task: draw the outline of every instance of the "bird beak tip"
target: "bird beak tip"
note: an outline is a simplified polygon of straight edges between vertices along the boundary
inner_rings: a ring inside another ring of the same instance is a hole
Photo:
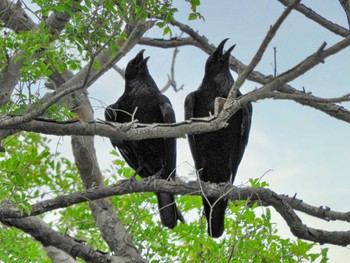
[[[218,58],[220,58],[221,57],[223,53],[223,49],[226,42],[229,38],[227,38],[222,41],[221,42],[217,47],[216,49],[213,53],[214,56]]]

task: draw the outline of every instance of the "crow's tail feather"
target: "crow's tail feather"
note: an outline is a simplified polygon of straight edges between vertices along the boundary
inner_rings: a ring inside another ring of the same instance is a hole
[[[179,220],[183,223],[185,223],[185,221],[180,211],[177,207],[175,201],[174,196],[169,194],[163,193],[158,193],[157,195],[158,201],[158,205],[161,221],[163,225],[171,229],[173,229],[177,224],[177,220]]]
[[[203,203],[208,225],[208,235],[209,235],[214,238],[218,238],[219,237],[223,234],[224,230],[224,225],[225,211],[228,204],[228,200],[222,199],[218,200],[218,202],[216,198],[207,198],[209,202],[209,204],[205,198],[203,198]]]

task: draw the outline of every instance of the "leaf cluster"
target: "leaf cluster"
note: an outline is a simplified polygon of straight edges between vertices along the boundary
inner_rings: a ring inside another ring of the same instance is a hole
[[[277,229],[271,218],[271,212],[268,208],[263,209],[256,204],[249,206],[247,201],[236,201],[230,204],[225,221],[226,234],[218,240],[208,237],[206,222],[202,214],[202,202],[200,197],[189,196],[177,197],[176,202],[187,220],[186,224],[180,224],[173,230],[166,229],[160,224],[156,196],[152,193],[135,193],[127,195],[113,197],[112,201],[120,218],[129,231],[135,244],[144,256],[151,262],[286,262],[317,261],[326,262],[327,256],[327,249],[323,249],[318,253],[310,251],[316,244],[298,240],[285,239],[278,235]],[[57,153],[51,153],[47,145],[50,140],[33,133],[23,133],[19,136],[8,138],[5,143],[6,153],[0,153],[0,169],[2,176],[0,180],[0,200],[8,199],[22,209],[30,213],[30,203],[49,197],[82,190],[83,188],[75,165]],[[98,249],[108,252],[109,248],[104,242],[91,214],[88,203],[81,203],[45,215],[46,220],[50,221],[53,228],[76,238],[81,239]],[[19,260],[23,257],[23,251],[32,250],[33,258],[40,258],[40,262],[45,262],[45,257],[38,244],[19,231],[2,226],[0,237],[4,244],[10,244],[14,235],[21,241],[4,248],[12,258]],[[115,160],[112,167],[104,172],[107,176],[106,183],[111,184],[131,177],[135,173],[114,150]],[[258,187],[267,186],[263,181],[252,179],[251,184]],[[6,260],[5,255],[0,260]]]
[[[21,210],[30,213],[30,204],[45,199],[75,190],[82,190],[83,188],[78,178],[78,174],[75,165],[65,158],[56,153],[51,153],[48,144],[50,140],[35,133],[22,133],[15,136],[8,137],[4,142],[5,153],[0,153],[0,201],[8,200],[13,203]],[[50,262],[42,248],[40,243],[34,242],[32,238],[18,229],[8,227],[4,225],[0,225],[0,239],[2,243],[0,257],[0,262]],[[57,213],[51,213],[47,218],[53,218],[57,217]]]

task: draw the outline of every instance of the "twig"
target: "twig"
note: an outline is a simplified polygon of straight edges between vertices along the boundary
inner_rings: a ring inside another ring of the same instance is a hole
[[[265,52],[267,47],[275,35],[277,31],[283,22],[287,17],[293,9],[300,1],[301,0],[294,0],[284,11],[278,19],[273,26],[271,26],[260,46],[258,50],[251,61],[249,65],[239,74],[237,79],[233,86],[231,91],[228,97],[228,100],[233,100],[236,96],[236,92],[243,84],[247,78],[248,75],[250,74],[260,61],[262,57]]]
[[[174,50],[172,60],[170,72],[170,77],[168,74],[168,81],[162,89],[160,89],[160,92],[163,93],[170,87],[172,86],[175,92],[180,91],[178,90],[183,90],[184,84],[183,84],[178,88],[177,89],[177,84],[175,78],[175,63],[177,54],[179,51],[177,47]]]
[[[325,28],[334,33],[341,36],[346,37],[350,35],[350,31],[347,29],[341,26],[330,21],[318,14],[314,11],[303,4],[299,4],[299,5],[295,7],[295,9],[307,17]],[[291,0],[277,0],[281,3],[286,6],[288,6],[291,2]]]
[[[226,192],[226,198],[233,200],[250,200],[250,203],[255,202],[259,205],[268,206],[273,206],[281,216],[285,219],[291,230],[297,237],[321,243],[326,243],[345,246],[350,244],[350,233],[347,231],[328,231],[311,228],[303,224],[301,220],[296,214],[294,210],[298,210],[311,215],[327,220],[340,220],[350,222],[350,212],[343,213],[309,205],[293,197],[287,197],[283,195],[279,195],[267,188],[235,187],[228,184],[223,185],[204,182],[190,182],[170,181],[152,178],[134,182],[133,184],[124,181],[117,184],[99,188],[92,188],[85,191],[78,192],[39,202],[32,205],[31,215],[37,215],[60,208],[66,207],[89,200],[95,200],[112,196],[140,192],[160,192],[172,194],[189,195],[201,195],[205,197],[221,198]],[[29,215],[24,211],[20,211],[8,202],[2,202],[0,205],[0,220],[6,220],[10,218],[19,218],[26,217]],[[153,183],[149,183],[151,179]]]

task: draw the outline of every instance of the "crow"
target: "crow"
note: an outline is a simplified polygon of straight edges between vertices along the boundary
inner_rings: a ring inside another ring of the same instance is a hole
[[[215,183],[228,182],[233,183],[239,165],[245,150],[248,140],[251,123],[252,109],[252,105],[250,104],[235,113],[227,122],[227,127],[216,131],[193,135],[188,135],[188,139],[190,148],[199,177],[202,181]],[[216,99],[220,98],[221,104],[227,97],[234,82],[233,78],[230,73],[229,66],[230,54],[235,46],[230,47],[223,55],[223,49],[225,42],[229,39],[224,39],[206,61],[204,77],[200,86],[197,90],[188,94],[185,100],[185,119],[208,116],[214,114],[215,108],[214,104]],[[228,204],[228,200],[223,197],[219,198],[209,198],[203,197],[203,202],[205,214],[208,224],[208,234],[214,238],[218,238],[223,234],[225,210]],[[242,95],[238,89],[236,96],[238,97]]]
[[[169,99],[160,92],[148,69],[147,64],[149,57],[143,58],[144,50],[141,50],[128,64],[125,71],[125,88],[124,92],[117,102],[107,107],[105,111],[105,120],[120,123],[130,122],[135,119],[142,123],[172,123],[176,122],[174,112]],[[143,178],[149,177],[155,175],[163,179],[175,178],[176,170],[176,138],[163,138],[147,139],[136,141],[121,141],[118,139],[111,138],[111,142],[114,147],[117,147],[122,156],[131,168],[132,168]],[[164,226],[173,229],[177,224],[177,219],[184,223],[184,220],[176,205],[173,195],[165,193],[157,193],[158,205],[161,221]]]

